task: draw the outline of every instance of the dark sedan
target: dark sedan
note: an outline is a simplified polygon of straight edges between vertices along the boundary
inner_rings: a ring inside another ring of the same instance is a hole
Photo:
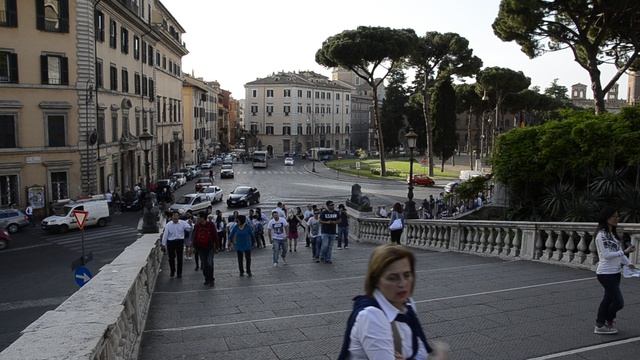
[[[227,207],[243,207],[259,203],[260,195],[259,191],[255,187],[243,186],[237,186],[229,195],[227,201]]]

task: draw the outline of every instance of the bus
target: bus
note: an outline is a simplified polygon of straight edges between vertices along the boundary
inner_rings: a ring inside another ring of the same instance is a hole
[[[254,151],[252,155],[252,162],[253,168],[267,168],[268,164],[268,152],[266,151]]]
[[[312,148],[311,151],[311,159],[315,161],[326,161],[333,160],[335,151],[331,148]]]

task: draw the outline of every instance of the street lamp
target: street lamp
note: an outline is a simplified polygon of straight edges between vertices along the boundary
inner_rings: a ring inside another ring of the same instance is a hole
[[[413,152],[416,146],[417,139],[418,135],[410,128],[408,133],[405,135],[410,152],[410,170],[409,177],[408,194],[407,196],[408,200],[405,204],[405,219],[417,219],[418,215],[416,210],[415,203],[413,200],[414,195],[413,190],[413,163],[414,161]]]
[[[147,128],[144,128],[143,132],[138,137],[141,147],[145,155],[145,178],[146,190],[144,208],[142,233],[156,233],[159,231],[157,223],[157,214],[158,210],[154,208],[154,204],[153,200],[154,194],[151,193],[150,188],[149,162],[148,155],[153,145],[154,136],[148,132]]]
[[[148,155],[153,145],[154,136],[147,131],[146,127],[139,136],[139,141],[144,152],[145,156],[145,181],[146,189],[148,190],[150,186],[149,171],[149,166],[150,164],[148,159]]]
[[[312,142],[311,150],[312,166],[312,172],[316,172],[315,163],[315,158],[314,154],[313,149],[315,146],[315,132],[316,130],[313,123],[313,114],[311,120],[307,119],[307,122],[310,122],[311,126]],[[316,150],[316,154],[317,156],[317,152]]]

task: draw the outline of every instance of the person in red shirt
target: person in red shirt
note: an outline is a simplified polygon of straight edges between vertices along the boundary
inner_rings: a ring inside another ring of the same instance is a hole
[[[202,269],[205,280],[204,285],[214,287],[214,255],[215,245],[218,241],[217,236],[217,230],[215,225],[211,222],[207,220],[207,214],[204,212],[200,212],[198,222],[195,226],[193,237],[193,247],[196,249],[197,255],[200,259]]]

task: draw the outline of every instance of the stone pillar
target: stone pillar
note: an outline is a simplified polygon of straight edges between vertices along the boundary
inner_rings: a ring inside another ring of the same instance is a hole
[[[522,239],[520,253],[519,257],[526,260],[533,260],[535,251],[535,244],[537,239],[538,233],[536,225],[531,223],[524,223],[518,226],[522,232]]]

